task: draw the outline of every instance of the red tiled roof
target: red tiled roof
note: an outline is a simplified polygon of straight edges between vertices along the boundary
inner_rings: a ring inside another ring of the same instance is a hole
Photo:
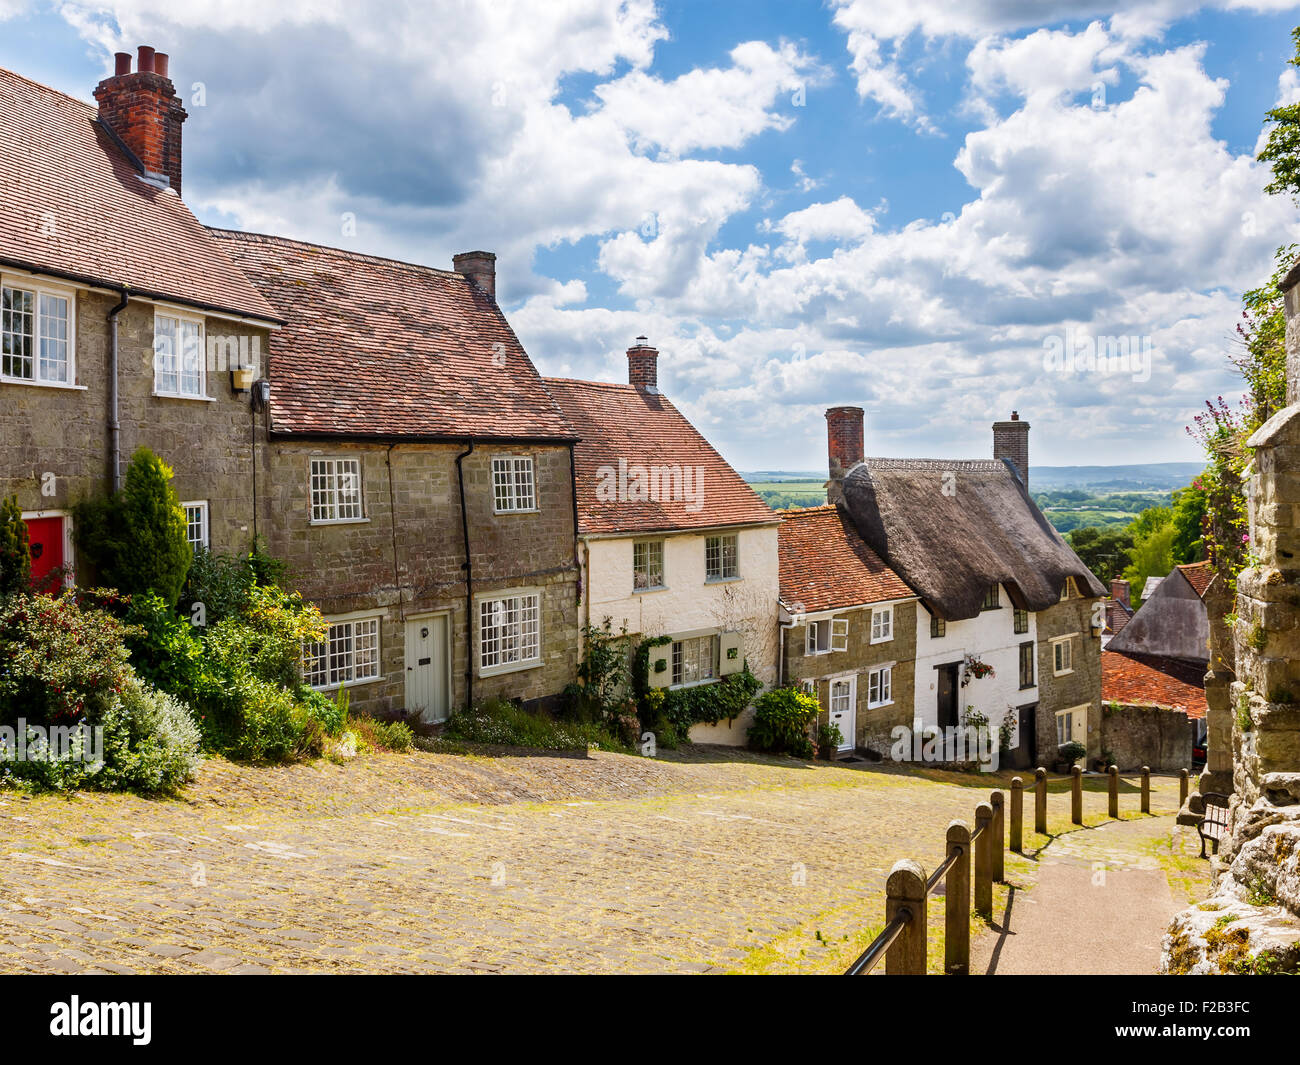
[[[1102,699],[1123,704],[1146,705],[1184,711],[1189,718],[1197,719],[1205,717],[1204,667],[1153,656],[1128,654],[1103,649],[1102,656]]]
[[[779,518],[665,396],[640,390],[630,385],[547,378],[544,383],[581,439],[575,450],[580,531],[589,534],[707,528],[778,522]],[[666,467],[683,473],[682,490],[655,491],[650,499],[634,498],[640,479],[633,472],[634,466],[648,471]],[[685,471],[690,470],[693,491],[697,475],[699,492],[685,492]],[[622,490],[618,470],[625,469],[630,492]]]
[[[287,322],[271,339],[272,419],[277,433],[427,438],[572,439],[574,435],[495,301],[461,274],[282,238],[222,230],[211,231]]]
[[[278,317],[174,192],[145,184],[136,168],[96,120],[94,107],[0,68],[0,259],[12,266],[118,287],[124,284],[145,295],[266,320]]]
[[[779,536],[780,595],[786,605],[801,604],[806,613],[912,597],[916,595],[860,537],[850,520],[833,505],[783,510]]]
[[[1203,598],[1207,589],[1215,574],[1211,569],[1208,561],[1192,564],[1178,565],[1178,569],[1188,581],[1199,596]]]

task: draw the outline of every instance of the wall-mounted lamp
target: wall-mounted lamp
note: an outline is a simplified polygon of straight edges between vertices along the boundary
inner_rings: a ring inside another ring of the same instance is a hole
[[[230,371],[232,390],[237,394],[248,393],[253,382],[254,372],[252,368],[237,368]]]
[[[252,384],[252,405],[254,410],[263,411],[268,407],[271,393],[271,381],[263,377]]]

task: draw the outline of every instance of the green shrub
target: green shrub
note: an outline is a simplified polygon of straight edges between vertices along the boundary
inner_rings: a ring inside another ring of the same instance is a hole
[[[0,501],[0,598],[26,591],[30,583],[30,547],[26,523],[22,519],[16,495]]]
[[[490,699],[471,708],[453,711],[445,728],[445,736],[474,743],[525,747],[547,750],[622,750],[626,749],[599,724],[572,722],[557,722],[542,714],[530,713],[504,700]]]
[[[238,615],[247,608],[251,588],[255,582],[255,573],[247,558],[219,554],[201,548],[194,555],[180,600],[182,614],[191,617],[194,604],[202,603],[205,626],[213,626],[225,618]]]
[[[131,666],[149,683],[193,705],[211,686],[204,655],[204,646],[198,630],[156,595],[142,594],[127,599],[125,618],[131,628],[125,640],[131,655]]]
[[[193,550],[187,541],[185,516],[171,482],[173,471],[147,447],[138,448],[129,464],[121,491],[109,500],[84,502],[76,508],[77,544],[99,571],[102,582],[126,594],[147,593],[157,595],[170,605],[177,603],[193,558]]]
[[[1086,756],[1087,752],[1086,746],[1078,741],[1070,741],[1057,746],[1057,760],[1063,762],[1074,762]]]
[[[367,716],[355,716],[348,719],[347,728],[356,734],[361,744],[367,749],[403,753],[413,749],[415,738],[413,731],[405,721],[397,720],[382,720]]]
[[[101,723],[104,729],[104,765],[92,786],[108,789],[124,789],[152,793],[173,791],[192,778],[200,760],[200,731],[188,709],[173,697],[133,678],[110,705]]]
[[[755,702],[754,724],[748,730],[749,741],[759,750],[790,754],[802,758],[812,758],[813,748],[808,735],[809,726],[816,720],[820,707],[816,699],[809,694],[789,686],[765,691]]]

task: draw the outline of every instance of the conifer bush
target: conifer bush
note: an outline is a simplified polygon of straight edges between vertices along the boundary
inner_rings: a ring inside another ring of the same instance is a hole
[[[0,598],[28,590],[30,581],[30,547],[26,523],[22,519],[16,496],[12,496],[0,501]]]

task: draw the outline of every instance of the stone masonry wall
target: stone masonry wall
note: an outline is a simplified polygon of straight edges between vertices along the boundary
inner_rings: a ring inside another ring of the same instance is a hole
[[[1173,772],[1191,767],[1192,754],[1192,727],[1185,713],[1153,706],[1119,705],[1106,704],[1103,708],[1101,719],[1100,744],[1102,751],[1109,751],[1117,767],[1123,772],[1135,771],[1145,765],[1154,771]]]
[[[1056,712],[1076,706],[1088,705],[1088,760],[1101,756],[1101,643],[1099,635],[1093,636],[1093,624],[1097,599],[1073,598],[1058,603],[1037,614],[1037,661],[1039,684],[1039,699],[1036,721],[1037,763],[1050,767],[1057,755]],[[1053,675],[1053,659],[1052,638],[1072,635],[1072,671],[1059,677]]]

